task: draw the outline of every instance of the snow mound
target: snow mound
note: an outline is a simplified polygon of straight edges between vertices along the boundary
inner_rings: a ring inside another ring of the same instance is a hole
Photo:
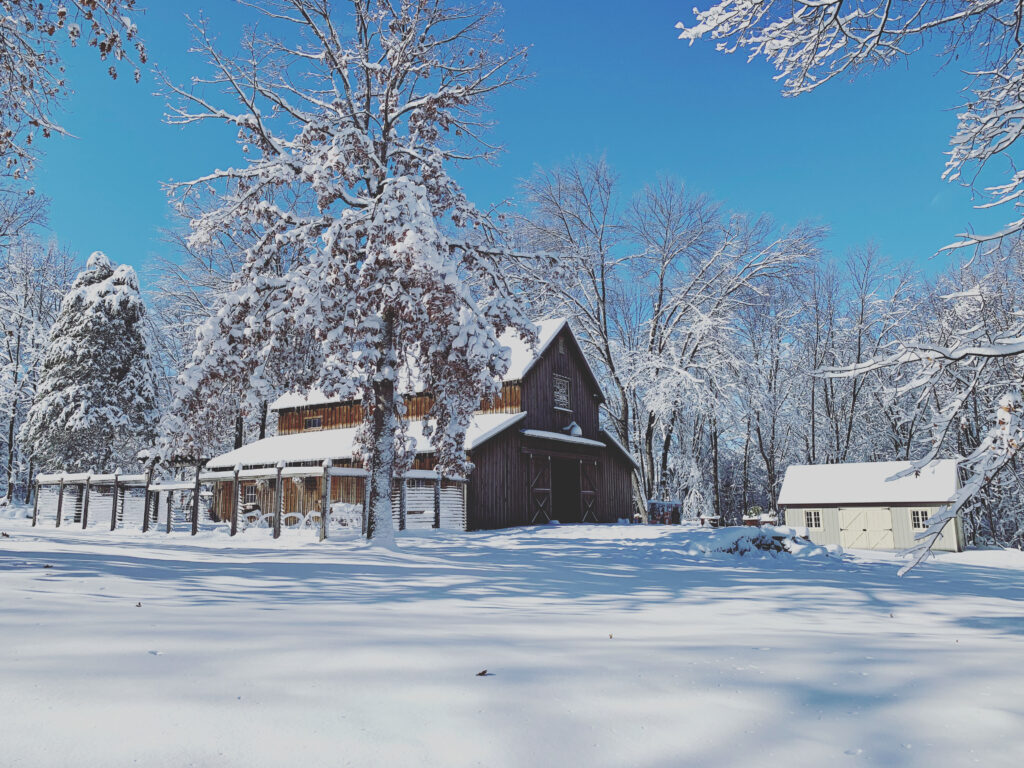
[[[800,534],[799,530],[785,526],[742,526],[695,531],[704,535],[687,541],[686,553],[694,555],[715,555],[719,554],[743,556],[810,558],[841,558],[843,553],[841,548],[834,546],[818,546]]]
[[[11,503],[5,496],[0,499],[0,519],[18,519],[32,517],[32,507],[24,505],[15,502]]]

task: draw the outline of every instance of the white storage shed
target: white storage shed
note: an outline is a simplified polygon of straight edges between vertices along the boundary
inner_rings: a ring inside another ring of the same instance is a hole
[[[953,460],[935,461],[919,471],[897,479],[892,478],[913,466],[908,462],[885,462],[790,466],[785,475],[778,501],[779,508],[785,510],[785,524],[794,527],[806,527],[813,542],[820,545],[831,544],[857,549],[902,550],[914,545],[915,535],[926,529],[928,519],[953,498],[959,487],[957,462]],[[959,517],[947,524],[934,549],[960,552],[964,546],[962,522]]]

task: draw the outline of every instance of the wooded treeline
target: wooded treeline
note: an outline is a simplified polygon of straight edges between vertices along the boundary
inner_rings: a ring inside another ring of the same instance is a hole
[[[841,256],[822,251],[823,230],[805,225],[784,231],[766,218],[736,213],[672,180],[659,180],[640,190],[626,190],[606,162],[596,159],[538,173],[524,184],[516,233],[522,246],[552,254],[550,259],[524,263],[519,277],[536,313],[564,314],[572,319],[605,383],[607,423],[641,462],[636,479],[637,499],[681,499],[690,515],[717,514],[734,523],[745,514],[772,510],[788,464],[915,459],[928,454],[938,440],[940,455],[967,455],[984,439],[992,425],[992,402],[1021,379],[1021,360],[1009,356],[975,370],[950,365],[931,375],[893,365],[871,367],[905,344],[920,343],[949,348],[961,347],[965,329],[981,329],[990,342],[1012,333],[1024,306],[1024,248],[1018,239],[982,250],[961,263],[962,252],[945,258],[946,267],[936,278],[890,260],[870,245]],[[1022,544],[1021,475],[1016,462],[966,510],[965,520],[970,541]],[[956,428],[943,429],[942,415],[953,413]]]

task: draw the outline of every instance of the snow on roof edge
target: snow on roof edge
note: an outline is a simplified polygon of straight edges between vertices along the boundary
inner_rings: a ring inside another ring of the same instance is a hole
[[[899,473],[913,468],[913,462],[902,461],[807,465],[791,465],[787,468],[777,502],[781,506],[835,506],[861,504],[942,504],[950,501],[959,487],[958,462],[953,459],[937,460],[922,468],[919,473],[893,479]]]
[[[628,451],[611,431],[603,427],[599,430],[614,446],[618,448],[623,455],[630,461],[635,468],[639,469],[639,464],[632,454]]]
[[[253,442],[213,458],[206,465],[208,470],[224,467],[230,468],[240,464],[246,467],[271,466],[280,461],[291,462],[305,462],[350,459],[354,452],[357,427],[341,428],[278,435]],[[475,414],[466,437],[466,450],[472,450],[524,418],[526,411],[510,414]],[[408,424],[408,435],[416,439],[416,453],[432,453],[434,449],[422,432],[422,421],[413,421]]]

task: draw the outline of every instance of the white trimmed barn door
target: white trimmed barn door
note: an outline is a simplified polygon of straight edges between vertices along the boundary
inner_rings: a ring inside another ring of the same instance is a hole
[[[888,508],[866,508],[839,508],[838,513],[840,528],[840,543],[844,548],[863,549],[895,549],[891,512]]]

